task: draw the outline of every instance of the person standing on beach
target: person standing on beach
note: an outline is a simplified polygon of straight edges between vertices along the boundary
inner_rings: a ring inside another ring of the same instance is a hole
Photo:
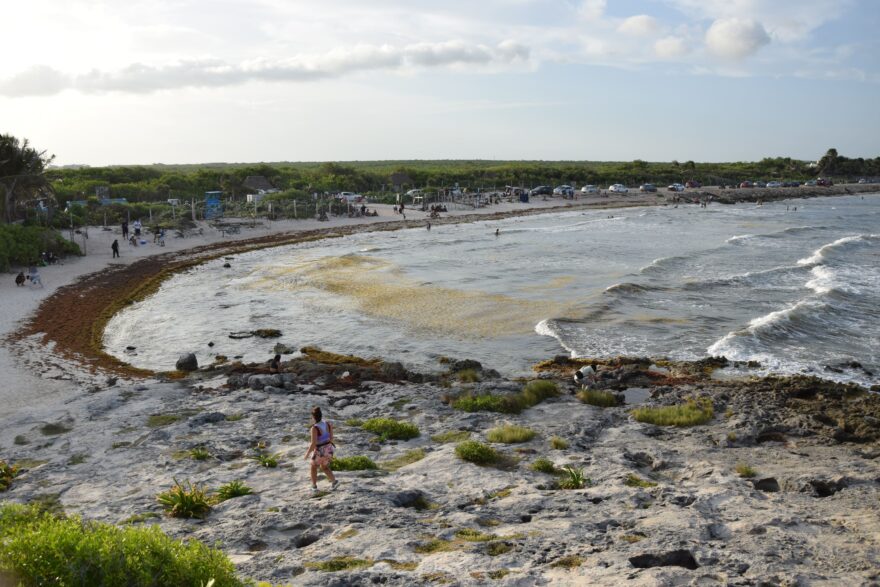
[[[334,454],[333,433],[332,425],[322,419],[322,410],[317,406],[312,409],[311,425],[310,430],[311,442],[303,460],[308,460],[311,454],[311,467],[310,471],[313,493],[317,493],[317,469],[321,468],[331,483],[331,490],[335,490],[340,483],[334,476],[329,466]]]
[[[129,230],[129,226],[127,221],[123,221],[122,226],[122,236],[124,240],[128,240]]]
[[[118,240],[114,239],[114,240],[111,246],[112,252],[112,258],[116,258],[120,257]]]

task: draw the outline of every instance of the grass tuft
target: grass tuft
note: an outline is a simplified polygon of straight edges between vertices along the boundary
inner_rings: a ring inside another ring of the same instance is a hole
[[[46,436],[51,436],[63,434],[68,432],[72,429],[68,427],[61,423],[47,423],[39,429],[41,433]]]
[[[258,462],[262,466],[268,468],[276,468],[278,465],[278,454],[271,454],[262,453],[255,455],[252,459]]]
[[[437,538],[431,538],[431,539],[415,546],[414,551],[420,554],[431,554],[439,552],[448,552],[456,550],[461,546],[456,541]]]
[[[441,433],[431,436],[431,440],[435,442],[442,443],[460,442],[470,439],[470,432],[463,430],[454,430]]]
[[[559,473],[562,477],[559,482],[559,488],[566,489],[572,490],[585,488],[591,481],[585,477],[583,469],[570,466],[564,466],[559,471]]]
[[[578,567],[582,565],[585,560],[579,556],[571,555],[569,556],[562,557],[553,562],[550,566],[557,568],[573,569]]]
[[[147,426],[151,428],[163,427],[179,421],[181,417],[176,414],[155,414],[150,416],[147,421]]]
[[[751,478],[756,477],[758,473],[756,469],[744,463],[736,463],[735,470],[738,475],[743,478]]]
[[[383,559],[378,562],[381,562],[389,564],[393,570],[402,571],[413,571],[418,567],[419,563],[414,561],[408,562],[396,561],[392,559]]]
[[[360,559],[352,557],[335,557],[325,561],[308,562],[304,563],[304,567],[324,572],[335,572],[373,567],[374,562],[370,559]]]
[[[555,383],[545,380],[534,380],[525,385],[519,393],[502,396],[488,394],[476,395],[464,395],[456,399],[452,404],[453,408],[468,412],[487,411],[516,414],[541,402],[548,398],[558,396],[559,392]]]
[[[348,471],[371,470],[377,469],[377,465],[368,457],[359,455],[344,457],[338,457],[333,459],[330,464],[331,471]]]
[[[346,426],[355,427],[361,427],[363,424],[363,420],[356,418],[350,418],[344,421]]]
[[[187,481],[185,486],[174,479],[175,485],[169,490],[158,495],[157,500],[171,517],[186,518],[203,518],[211,511],[210,499],[202,488]]]
[[[489,465],[497,462],[500,458],[499,453],[491,447],[483,443],[476,441],[471,440],[460,443],[456,446],[455,453],[461,459],[479,465]]]
[[[225,416],[225,420],[230,422],[234,422],[239,421],[243,419],[245,415],[242,413],[235,413],[231,414],[228,414]]]
[[[638,421],[663,426],[676,426],[681,427],[692,426],[706,423],[712,420],[714,416],[714,411],[711,401],[707,399],[701,400],[690,400],[684,404],[672,406],[654,407],[639,407],[631,412],[634,419]]]
[[[503,425],[505,426],[496,427],[489,430],[486,435],[488,441],[495,443],[517,443],[528,442],[534,438],[535,432],[529,428],[516,425]]]
[[[0,567],[15,577],[14,584],[33,585],[201,585],[211,578],[217,587],[245,587],[236,575],[234,566],[220,550],[215,550],[196,540],[176,540],[164,534],[158,526],[118,526],[92,521],[85,521],[78,517],[57,517],[30,506],[7,504],[0,507]]]
[[[466,369],[457,373],[456,375],[460,382],[465,383],[475,383],[480,381],[480,377],[478,372],[474,369]]]
[[[189,451],[189,454],[192,459],[199,461],[208,460],[212,455],[203,447],[196,447]]]
[[[234,498],[252,494],[252,489],[239,480],[234,480],[226,484],[220,486],[217,491],[217,501],[220,502]]]
[[[490,542],[486,547],[486,553],[490,556],[498,556],[507,553],[513,549],[512,545],[504,542]]]
[[[391,439],[398,440],[407,440],[418,437],[420,434],[418,427],[411,423],[403,421],[398,421],[388,418],[373,418],[363,423],[362,428],[367,431],[376,434],[383,441]]]
[[[584,403],[599,407],[614,407],[618,405],[618,400],[616,395],[609,391],[590,389],[581,390],[577,395],[578,399]]]
[[[497,535],[484,533],[474,529],[464,528],[456,531],[455,536],[460,539],[469,542],[486,542],[499,539]]]
[[[550,440],[550,444],[552,449],[559,450],[563,450],[568,448],[569,444],[566,440],[562,438],[557,436],[553,436]]]
[[[390,471],[395,471],[403,467],[419,461],[425,457],[425,453],[423,449],[420,448],[411,450],[400,456],[392,460],[381,463],[381,468]]]
[[[630,487],[645,488],[656,487],[658,483],[642,479],[634,474],[628,474],[624,481],[624,485]]]
[[[556,474],[558,471],[556,467],[552,461],[546,458],[541,457],[535,460],[531,465],[531,469],[535,471],[550,474]]]

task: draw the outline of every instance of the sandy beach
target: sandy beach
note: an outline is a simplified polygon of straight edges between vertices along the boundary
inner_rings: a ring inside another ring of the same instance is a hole
[[[654,363],[641,360],[574,362],[558,356],[534,374],[552,383],[557,392],[517,414],[456,409],[455,399],[482,394],[503,397],[519,394],[524,384],[457,356],[435,373],[412,373],[400,365],[308,352],[285,361],[281,373],[268,374],[264,365],[209,365],[183,379],[134,371],[96,349],[94,325],[170,271],[236,251],[351,233],[423,225],[424,214],[407,212],[406,223],[387,206],[377,206],[379,218],[272,222],[229,237],[203,225],[203,236],[166,240],[166,246],[121,247],[121,259],[111,259],[110,244],[119,230],[89,229],[88,255],[41,269],[45,288],[15,287],[12,273],[1,282],[0,365],[4,376],[0,458],[20,464],[22,472],[3,499],[60,504],[66,511],[106,522],[159,524],[166,533],[219,544],[245,577],[296,585],[433,585],[617,585],[624,580],[635,585],[871,585],[880,580],[880,419],[878,393],[810,378],[723,381],[712,377],[716,363]],[[378,468],[340,472],[340,492],[310,493],[303,456],[308,409],[320,404],[337,427],[340,456],[368,456]],[[235,478],[245,481],[254,494],[219,503],[205,520],[181,520],[164,516],[154,497],[177,478],[214,488]],[[439,222],[461,222],[587,206],[662,205],[666,199],[651,194],[571,201],[552,200],[451,212]],[[680,405],[692,399],[712,408],[704,425],[678,428],[637,421],[630,413],[635,406]],[[500,457],[488,466],[462,461],[455,448],[465,438],[486,442],[489,429],[509,425],[528,427],[535,435],[517,444],[492,443]],[[595,388],[612,394],[618,404],[603,408],[580,400],[571,374],[587,363],[596,368]],[[416,438],[382,441],[362,428],[362,422],[380,416],[414,423],[421,431]],[[561,487],[563,466],[582,472],[586,479],[579,487]],[[267,469],[254,459],[260,453],[275,454],[280,466]],[[344,571],[326,573],[321,562],[339,561]],[[207,460],[191,458],[193,449],[205,449]],[[752,200],[762,195],[752,189],[740,197]],[[542,472],[536,460],[550,460]]]

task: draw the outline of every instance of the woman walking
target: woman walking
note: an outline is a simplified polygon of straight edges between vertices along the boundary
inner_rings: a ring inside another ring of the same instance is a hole
[[[332,484],[330,489],[335,490],[340,483],[334,476],[329,466],[334,454],[333,435],[333,429],[330,423],[322,420],[322,413],[320,407],[313,407],[312,412],[312,424],[310,429],[311,443],[303,460],[308,460],[311,454],[311,480],[313,493],[317,493],[317,471],[319,466],[323,471]]]

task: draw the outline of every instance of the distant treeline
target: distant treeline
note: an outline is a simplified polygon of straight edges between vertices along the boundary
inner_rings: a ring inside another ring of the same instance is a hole
[[[636,185],[647,182],[659,184],[696,180],[708,185],[739,183],[744,180],[804,180],[820,176],[830,176],[837,180],[855,180],[862,177],[880,177],[880,157],[869,159],[851,159],[837,155],[836,150],[830,149],[817,165],[789,158],[766,158],[757,162],[714,163],[633,161],[629,162],[521,161],[399,161],[300,163],[171,165],[95,167],[73,169],[63,168],[50,169],[45,173],[60,203],[95,196],[97,187],[110,187],[109,197],[126,198],[132,203],[201,196],[205,191],[222,190],[226,197],[239,197],[249,192],[242,182],[249,176],[262,176],[292,199],[315,192],[353,191],[367,194],[378,194],[414,188],[436,189],[457,184],[472,190],[524,186],[569,184],[579,186],[586,184],[605,186],[614,183]]]

